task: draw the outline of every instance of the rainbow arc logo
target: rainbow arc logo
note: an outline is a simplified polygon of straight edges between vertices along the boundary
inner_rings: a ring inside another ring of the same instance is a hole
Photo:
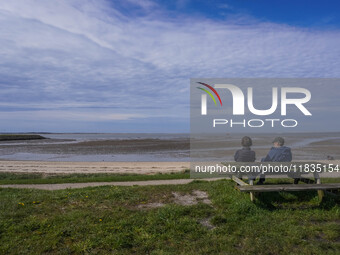
[[[222,102],[220,97],[216,90],[211,86],[208,84],[200,82],[196,82],[206,87],[212,91],[217,97],[219,101],[221,106],[222,106]],[[217,103],[214,96],[213,95],[210,91],[204,88],[198,87],[196,88],[199,89],[205,92],[211,97],[215,104],[216,106],[217,104]]]

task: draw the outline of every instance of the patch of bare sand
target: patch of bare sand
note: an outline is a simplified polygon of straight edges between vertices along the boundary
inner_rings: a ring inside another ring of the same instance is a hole
[[[194,205],[200,202],[207,204],[211,204],[211,201],[210,201],[206,192],[198,190],[195,190],[191,193],[193,194],[187,194],[183,195],[176,192],[172,192],[174,199],[173,201],[177,204],[182,205]]]
[[[212,217],[208,217],[208,218],[201,219],[199,222],[200,224],[210,230],[211,230],[217,227],[213,225],[210,221]]]
[[[209,204],[211,204],[210,198],[209,200],[208,195],[205,191],[195,190],[190,194],[181,194],[176,192],[172,192],[173,197],[170,202],[172,202],[179,205],[189,206],[194,205],[200,202],[211,205]],[[158,202],[153,202],[151,203],[141,204],[137,206],[140,209],[151,209],[165,206],[167,204]]]
[[[196,204],[200,202],[210,205],[211,205],[211,201],[208,196],[208,194],[204,191],[199,190],[195,190],[190,194],[180,194],[176,192],[172,192],[173,197],[174,198],[170,201],[176,204],[187,206],[191,206]],[[141,204],[136,207],[141,210],[147,210],[162,207],[166,205],[165,203],[155,202],[151,203]],[[197,222],[209,230],[216,228],[210,221],[212,217],[208,217],[200,220]]]
[[[157,208],[165,206],[165,204],[163,203],[148,203],[146,204],[141,204],[136,207],[139,209],[150,209]]]

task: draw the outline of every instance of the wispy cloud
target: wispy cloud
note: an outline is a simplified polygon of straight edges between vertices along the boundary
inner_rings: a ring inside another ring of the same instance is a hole
[[[217,6],[221,9],[230,9],[230,10],[234,8],[230,5],[225,3],[224,3]]]
[[[126,0],[127,3],[130,4],[134,5],[146,10],[150,10],[150,9],[155,7],[158,5],[154,2],[149,0]]]
[[[33,111],[20,111],[0,112],[0,118],[3,120],[24,120],[35,121],[39,122],[41,120],[58,121],[62,121],[66,119],[70,119],[76,121],[87,121],[85,122],[94,121],[98,121],[100,122],[105,121],[128,120],[136,118],[143,118],[144,116],[140,114],[113,114],[108,112],[104,112],[90,111],[85,111],[87,112],[76,110],[77,111],[44,110],[46,111],[40,110]]]
[[[194,77],[338,77],[340,72],[338,57],[340,53],[340,32],[336,30],[324,31],[305,29],[270,23],[261,23],[246,17],[216,21],[194,17],[167,18],[166,11],[159,5],[149,0],[137,1],[133,0],[112,2],[101,0],[67,0],[53,1],[31,0],[0,1],[0,111],[20,109],[34,105],[37,110],[55,111],[60,108],[67,109],[70,114],[60,114],[64,121],[72,121],[79,112],[76,108],[80,107],[92,109],[110,107],[112,116],[119,116],[122,112],[131,119],[136,118],[157,116],[187,119],[189,109],[189,78]],[[128,6],[142,8],[143,15],[129,15],[123,11]],[[92,121],[100,120],[101,109],[97,109]],[[47,115],[39,115],[43,120]],[[11,119],[15,126],[15,118]]]

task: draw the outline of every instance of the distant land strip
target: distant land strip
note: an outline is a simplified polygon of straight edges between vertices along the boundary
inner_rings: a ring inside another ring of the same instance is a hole
[[[0,134],[0,141],[4,141],[19,140],[28,140],[43,139],[47,139],[47,138],[40,135],[32,134]]]

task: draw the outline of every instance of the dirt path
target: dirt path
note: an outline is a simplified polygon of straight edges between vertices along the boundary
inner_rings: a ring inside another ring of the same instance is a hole
[[[18,184],[0,185],[0,188],[25,188],[30,189],[51,190],[59,190],[66,189],[83,188],[87,187],[108,186],[132,186],[137,185],[137,186],[160,185],[175,185],[186,184],[190,183],[196,179],[176,179],[174,180],[162,180],[140,181],[118,182],[101,182],[79,183],[73,183],[51,184]],[[222,178],[211,178],[209,179],[200,179],[207,181],[214,181]]]

